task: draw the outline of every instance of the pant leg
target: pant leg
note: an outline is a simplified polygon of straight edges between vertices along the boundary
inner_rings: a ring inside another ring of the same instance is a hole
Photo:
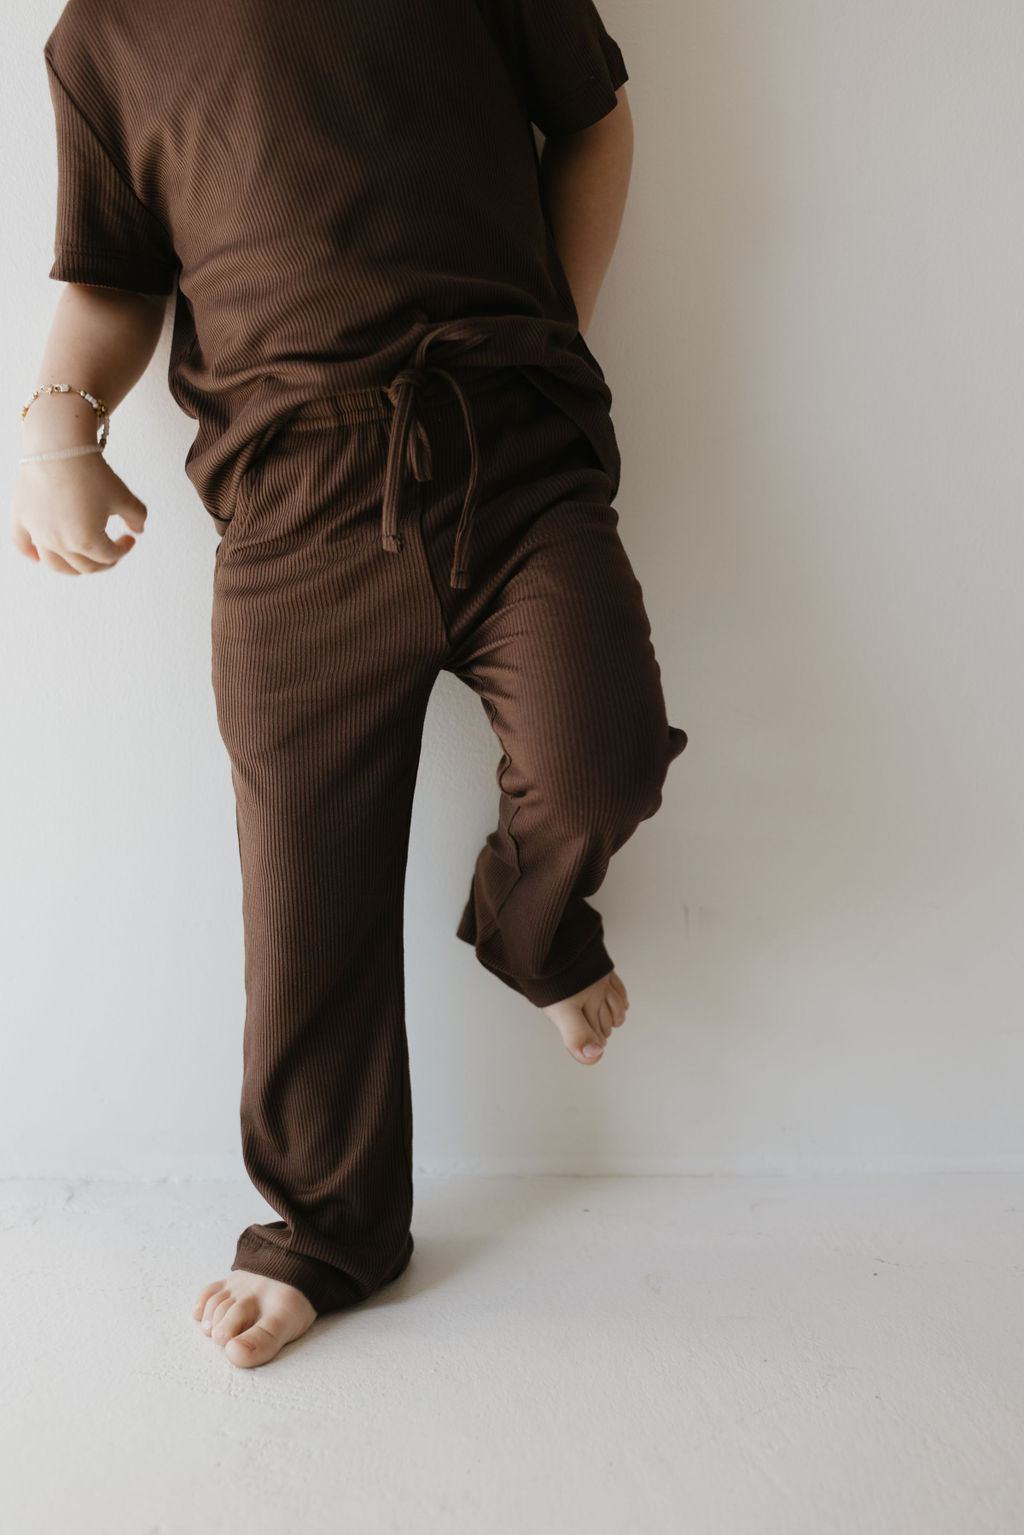
[[[587,899],[602,885],[612,856],[659,807],[669,765],[687,746],[687,732],[669,723],[643,592],[620,538],[617,512],[609,501],[610,482],[588,440],[562,412],[521,391],[475,401],[490,495],[478,508],[474,532],[473,587],[449,621],[454,653],[447,666],[479,695],[502,749],[498,822],[479,853],[457,932],[488,970],[539,1007],[575,993],[613,969],[600,914]],[[447,520],[435,518],[430,549],[439,574],[449,556]],[[442,474],[457,472],[462,449],[449,442],[439,452]]]
[[[291,427],[272,445],[217,551],[212,625],[213,679],[219,729],[229,754],[235,792],[244,920],[246,1006],[240,1112],[244,1161],[251,1180],[281,1219],[251,1225],[240,1235],[233,1266],[295,1284],[322,1314],[355,1303],[403,1270],[412,1254],[412,1113],[404,1003],[403,898],[410,820],[424,716],[444,637],[425,568],[415,544],[398,560],[381,550],[379,488],[382,440],[378,421]]]

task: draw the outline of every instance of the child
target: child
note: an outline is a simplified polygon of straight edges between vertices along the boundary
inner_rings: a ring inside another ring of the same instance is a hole
[[[613,853],[658,806],[667,769],[688,738],[668,721],[641,590],[617,532],[618,450],[604,375],[582,337],[618,232],[633,153],[624,59],[588,0],[302,0],[69,0],[43,48],[57,124],[58,202],[53,277],[65,282],[41,372],[66,392],[37,394],[24,414],[25,463],[15,488],[13,538],[21,553],[65,574],[109,570],[135,543],[104,532],[112,512],[140,534],[147,510],[95,449],[95,430],[143,373],[160,335],[167,294],[175,295],[169,390],[199,426],[184,468],[220,533],[213,573],[212,674],[219,728],[230,757],[242,878],[246,997],[241,1114],[243,1155],[251,1180],[282,1218],[242,1232],[229,1275],[203,1288],[193,1314],[239,1367],[264,1364],[322,1314],[352,1305],[401,1274],[412,1256],[412,1120],[403,981],[403,889],[424,710],[441,669],[477,691],[502,748],[498,823],[481,849],[456,931],[488,971],[550,1017],[575,1061],[594,1063],[629,1005],[591,904]]]

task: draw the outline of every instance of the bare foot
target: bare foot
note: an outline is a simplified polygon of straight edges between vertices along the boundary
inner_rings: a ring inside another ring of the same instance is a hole
[[[318,1314],[306,1296],[292,1285],[243,1270],[233,1270],[223,1279],[208,1284],[199,1294],[192,1315],[201,1325],[205,1333],[221,1346],[230,1362],[242,1368],[268,1363],[287,1344],[306,1332]]]
[[[566,1047],[576,1060],[583,1064],[594,1064],[601,1060],[605,1044],[613,1029],[624,1022],[629,1004],[626,987],[613,969],[581,991],[540,1009],[558,1026]]]

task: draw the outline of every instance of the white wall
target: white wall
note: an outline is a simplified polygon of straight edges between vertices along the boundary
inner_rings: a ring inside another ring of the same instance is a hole
[[[597,903],[634,1006],[599,1068],[578,1067],[543,1016],[482,971],[454,933],[476,851],[494,821],[498,749],[475,697],[442,676],[428,715],[407,886],[407,969],[418,1167],[439,1170],[709,1172],[1022,1167],[1024,719],[1021,704],[1024,449],[1024,108],[1020,88],[1024,14],[1015,0],[644,0],[605,0],[600,10],[627,59],[638,145],[624,229],[588,340],[606,368],[624,460],[619,524],[647,599],[671,717],[691,734],[659,811],[617,856]],[[155,1176],[242,1174],[237,1125],[243,1005],[240,888],[230,782],[209,685],[209,603],[215,535],[181,465],[195,429],[165,392],[169,321],[156,360],[114,417],[108,459],[150,508],[149,529],[131,556],[104,578],[64,579],[8,551],[2,561],[3,1070],[0,1074],[0,1175]],[[14,8],[6,36],[4,198],[4,406],[7,486],[14,480],[20,421],[59,286],[47,281],[56,190],[51,114],[40,50],[58,4]]]

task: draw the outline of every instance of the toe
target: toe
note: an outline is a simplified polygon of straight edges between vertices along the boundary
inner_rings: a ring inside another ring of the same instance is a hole
[[[208,1284],[200,1291],[192,1312],[193,1319],[200,1321],[204,1314],[206,1305],[210,1297],[223,1289],[223,1281],[219,1279]]]
[[[228,1340],[224,1348],[225,1354],[231,1362],[242,1367],[249,1367],[265,1363],[274,1357],[283,1345],[282,1334],[270,1324],[258,1322]]]
[[[584,1009],[585,1019],[590,1026],[591,1035],[596,1043],[603,1046],[611,1031],[610,1024],[610,1012],[601,1000],[596,1000]]]
[[[578,1037],[568,1043],[568,1048],[575,1058],[586,1064],[593,1064],[601,1059],[604,1048],[604,1040],[599,1030],[595,1028],[580,1033]]]
[[[211,1334],[222,1322],[236,1303],[236,1297],[230,1294],[220,1300],[213,1312],[211,1318]]]
[[[201,1325],[208,1334],[212,1326],[215,1314],[224,1301],[230,1298],[229,1292],[222,1289],[216,1292],[208,1298],[203,1314]]]
[[[211,1335],[214,1341],[223,1345],[236,1336],[253,1323],[258,1312],[258,1308],[253,1297],[240,1301],[236,1301],[215,1321]]]

